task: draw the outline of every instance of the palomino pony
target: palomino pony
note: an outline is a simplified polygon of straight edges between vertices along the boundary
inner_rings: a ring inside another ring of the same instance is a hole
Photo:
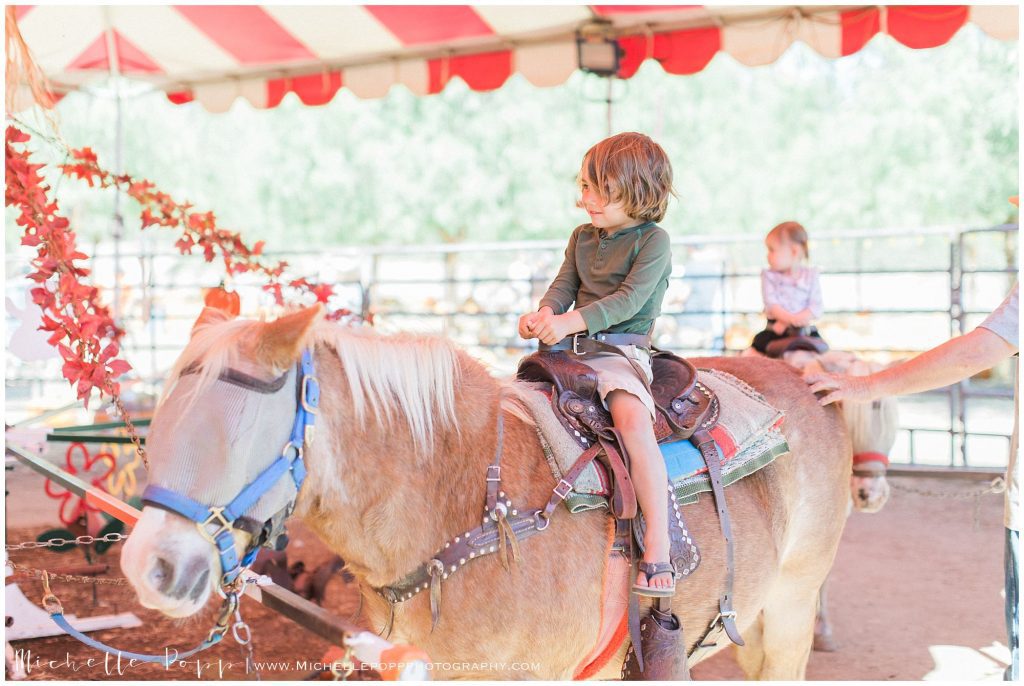
[[[203,317],[173,370],[148,438],[152,483],[169,484],[206,504],[223,504],[277,458],[289,437],[296,408],[295,384],[270,382],[293,369],[303,350],[312,350],[320,385],[319,417],[304,456],[308,473],[298,494],[295,512],[341,557],[361,584],[367,621],[376,631],[386,626],[392,606],[373,589],[391,585],[429,559],[445,542],[478,525],[485,497],[485,477],[498,445],[497,414],[504,418],[501,469],[503,495],[522,511],[543,507],[555,484],[532,423],[509,391],[511,381],[495,379],[481,364],[443,338],[406,334],[390,335],[318,322],[318,307],[299,311],[269,323]],[[811,650],[817,593],[832,564],[844,524],[852,452],[838,411],[820,407],[797,373],[785,363],[763,360],[706,358],[693,363],[727,372],[746,381],[786,414],[783,431],[793,452],[727,489],[735,540],[734,604],[746,646],[737,650],[738,661],[749,678],[802,679]],[[572,515],[560,506],[546,530],[519,542],[519,560],[505,569],[494,554],[470,561],[441,585],[440,619],[433,629],[428,592],[394,605],[392,638],[424,648],[434,661],[435,678],[512,679],[571,679],[597,641],[610,517],[601,511]],[[123,550],[121,565],[143,605],[180,618],[200,612],[215,589],[220,567],[214,547],[192,521],[148,505]],[[685,509],[691,533],[703,552],[701,566],[679,585],[673,606],[684,626],[688,650],[714,618],[724,579],[725,550],[712,500],[706,495]],[[286,477],[249,510],[258,521],[285,507],[296,489]],[[596,678],[618,678],[626,640]],[[261,393],[238,387],[237,378],[262,379]],[[249,535],[234,531],[237,550],[244,550]],[[529,668],[511,672],[512,662]]]
[[[887,397],[871,403],[842,402],[840,406],[853,449],[853,471],[850,478],[850,496],[852,509],[858,513],[871,514],[879,512],[890,498],[890,488],[887,479],[888,455],[895,441],[898,428],[898,405],[895,397]],[[862,360],[849,352],[831,351],[821,354],[802,350],[784,353],[783,359],[801,371],[804,376],[824,372],[864,376],[881,370],[884,366]],[[839,648],[835,639],[828,608],[828,579],[820,589],[814,639],[814,650],[833,653]]]

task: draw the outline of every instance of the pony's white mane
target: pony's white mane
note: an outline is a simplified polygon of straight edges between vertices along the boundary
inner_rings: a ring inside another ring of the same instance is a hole
[[[895,397],[886,397],[872,403],[842,403],[842,411],[855,453],[872,452],[888,454],[895,441],[898,428],[898,405]],[[831,351],[821,354],[804,351],[785,353],[786,362],[797,367],[804,375],[809,371],[847,374],[853,376],[863,376],[882,370],[884,365],[861,360],[851,353],[840,351]]]
[[[871,403],[843,403],[842,410],[850,435],[854,453],[875,452],[889,455],[898,431],[898,405],[895,397],[885,397]],[[844,372],[852,376],[865,376],[881,370],[884,365],[858,360],[850,364]]]
[[[349,327],[322,321],[313,328],[310,343],[324,343],[335,351],[342,365],[351,395],[357,422],[390,422],[404,416],[419,450],[430,450],[439,429],[458,428],[455,413],[455,389],[460,382],[461,369],[454,343],[439,336],[405,333],[383,335],[370,327]],[[242,352],[258,335],[262,322],[236,319],[198,325],[190,341],[170,371],[161,401],[165,400],[182,372],[194,365],[199,365],[199,375],[192,397],[197,397],[212,384],[226,367],[236,365],[244,359]]]
[[[323,322],[313,329],[313,341],[325,343],[334,350],[341,362],[353,401],[353,408],[358,422],[383,420],[390,422],[404,415],[419,449],[425,454],[433,444],[438,429],[453,428],[458,431],[455,413],[455,389],[461,382],[461,371],[455,346],[450,340],[439,336],[402,332],[385,336],[370,327],[349,327]]]

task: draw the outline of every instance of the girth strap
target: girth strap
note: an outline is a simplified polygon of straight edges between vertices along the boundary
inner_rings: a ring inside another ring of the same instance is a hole
[[[639,595],[630,590],[627,608],[627,627],[633,653],[636,659],[639,671],[643,672],[645,668],[640,616]],[[637,563],[641,556],[637,548],[635,538],[631,532],[627,532],[629,539],[630,550],[629,557],[631,566],[630,587],[637,583],[636,577],[638,573],[638,567]],[[616,525],[620,523],[628,520],[617,520]]]
[[[701,428],[693,434],[692,442],[696,443],[707,466],[722,534],[726,547],[726,575],[723,594],[719,598],[719,612],[698,641],[695,649],[690,655],[690,659],[696,661],[716,647],[724,632],[732,642],[741,646],[745,645],[735,624],[736,613],[732,606],[732,597],[734,582],[734,548],[730,517],[727,508],[722,480],[720,460],[713,437],[706,429]]]

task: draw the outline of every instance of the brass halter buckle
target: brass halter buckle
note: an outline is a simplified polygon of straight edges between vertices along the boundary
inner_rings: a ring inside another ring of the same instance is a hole
[[[345,652],[341,658],[332,662],[330,668],[333,681],[347,681],[354,671],[356,666],[353,657],[353,651],[350,646],[346,646]]]
[[[216,545],[216,536],[223,531],[230,531],[232,527],[230,522],[223,516],[224,507],[218,507],[214,506],[210,508],[211,513],[209,517],[201,523],[197,523],[196,525],[201,535],[212,544]],[[218,525],[218,529],[211,534],[206,528],[211,524]]]

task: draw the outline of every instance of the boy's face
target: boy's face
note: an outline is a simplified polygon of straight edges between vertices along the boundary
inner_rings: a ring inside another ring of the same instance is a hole
[[[774,271],[784,271],[788,270],[798,263],[802,253],[801,247],[795,243],[781,239],[776,236],[770,236],[764,241],[767,249],[767,259],[770,268]]]
[[[621,202],[605,202],[592,187],[587,177],[581,177],[580,181],[581,197],[580,205],[588,214],[593,225],[608,232],[614,232],[621,229],[639,225],[640,221],[627,215]]]

